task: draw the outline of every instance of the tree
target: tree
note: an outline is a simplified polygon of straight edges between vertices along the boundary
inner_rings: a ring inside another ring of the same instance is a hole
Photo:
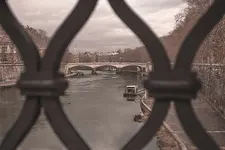
[[[47,37],[47,32],[41,29],[38,29],[38,33],[44,37]]]
[[[199,18],[200,17],[205,13],[213,2],[213,0],[185,0],[189,6],[186,8],[174,18],[176,18],[176,26],[175,28],[170,34],[176,42],[177,42],[181,43],[185,37]],[[212,63],[224,63],[225,61],[224,57],[225,55],[224,48],[225,50],[225,19],[223,18],[215,27],[206,38],[203,42],[198,52],[196,61],[199,61],[204,62],[209,61]]]
[[[109,62],[112,62],[112,58],[110,54],[109,57]]]
[[[91,62],[91,57],[88,52],[84,52],[86,53],[79,53],[79,62]]]

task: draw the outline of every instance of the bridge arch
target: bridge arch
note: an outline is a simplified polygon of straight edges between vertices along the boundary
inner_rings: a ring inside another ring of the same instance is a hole
[[[100,71],[102,69],[106,68],[110,68],[119,69],[115,66],[111,65],[102,65],[95,68],[96,71]]]
[[[68,68],[68,72],[70,72],[72,70],[89,70],[93,72],[94,72],[94,68],[91,67],[87,65],[75,65],[77,66],[73,66]]]
[[[142,72],[143,69],[144,68],[138,65],[128,65],[123,67],[122,66],[121,71],[127,71],[125,70],[129,71],[133,71]],[[140,70],[137,69],[138,67],[139,69]]]

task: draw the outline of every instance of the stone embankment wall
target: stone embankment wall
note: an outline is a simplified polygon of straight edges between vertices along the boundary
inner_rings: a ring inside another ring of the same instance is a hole
[[[197,67],[193,67],[193,69],[197,71],[199,77],[202,82],[203,86],[201,91],[199,92],[198,99],[202,99],[207,101],[224,116],[225,114],[225,92],[224,94],[225,88],[225,65],[213,65],[209,66],[205,66]]]
[[[225,65],[221,64],[213,64],[211,65],[197,65],[193,66],[193,71],[194,69],[197,73],[198,71],[198,76],[202,82],[202,88],[198,95],[198,99],[206,100],[207,101],[224,116],[225,116],[225,73]]]
[[[13,80],[18,79],[18,78],[23,70],[24,67],[22,66],[0,66],[0,80]]]
[[[20,75],[24,68],[24,66],[14,65],[16,66],[9,66],[11,65],[5,66],[4,64],[2,67],[0,63],[0,81],[3,80],[13,80],[18,79],[18,78]],[[60,71],[63,72],[65,71],[65,68],[66,64],[62,63],[60,66]]]

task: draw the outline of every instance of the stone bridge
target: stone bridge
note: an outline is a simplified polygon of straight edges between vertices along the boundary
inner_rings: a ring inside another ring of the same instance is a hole
[[[151,70],[151,65],[146,63],[141,63],[123,62],[96,62],[92,63],[68,63],[65,67],[65,71],[64,69],[65,74],[67,74],[72,70],[79,70],[81,67],[83,71],[84,69],[91,70],[93,74],[96,74],[96,71],[100,70],[100,69],[105,67],[114,68],[116,71],[118,73],[126,70],[127,71],[142,72],[147,72]],[[135,67],[135,71],[134,69]]]
[[[121,70],[124,70],[132,72],[132,71],[137,72],[149,72],[147,71],[151,70],[151,65],[147,65],[147,63],[141,63],[123,62],[94,62],[90,63],[66,63],[68,64],[61,63],[60,70],[60,71],[65,73],[66,74],[70,73],[69,71],[73,69],[75,70],[84,67],[82,68],[86,68],[88,70],[92,70],[93,75],[95,73],[97,72],[95,71],[101,70],[101,67],[108,67],[116,69],[117,72],[121,72]],[[0,79],[8,80],[18,78],[20,74],[24,69],[24,64],[22,63],[0,63]]]
[[[148,72],[152,70],[152,68],[151,64],[147,63],[127,62],[94,62],[90,63],[69,63],[65,64],[61,63],[60,70],[60,71],[65,73],[66,74],[70,73],[69,71],[73,69],[75,70],[78,69],[79,71],[79,67],[86,67],[87,70],[92,70],[93,73],[96,73],[96,71],[101,70],[101,67],[110,67],[116,69],[118,73],[119,72],[124,70],[128,71],[134,71],[135,66],[136,68],[136,72]],[[11,79],[12,78],[17,78],[20,74],[22,70],[23,72],[24,67],[23,63],[11,63],[13,64],[7,63],[0,63],[0,79],[4,79],[7,78]],[[193,66],[194,69],[200,70],[208,68],[213,72],[218,71],[218,69],[222,67],[223,69],[224,65],[222,64],[212,64],[198,63],[194,63]],[[131,68],[131,70],[128,69]]]

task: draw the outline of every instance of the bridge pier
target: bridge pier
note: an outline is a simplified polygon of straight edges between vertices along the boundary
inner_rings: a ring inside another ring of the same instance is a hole
[[[92,74],[93,75],[97,75],[96,69],[92,69],[91,75]]]
[[[121,74],[121,68],[117,68],[116,70],[116,74]]]
[[[61,64],[60,67],[59,71],[65,74],[69,73],[68,72],[68,68],[69,69],[66,64]]]
[[[142,73],[145,73],[146,72],[146,68],[143,67],[142,69]]]
[[[145,71],[146,73],[146,68],[142,67],[141,68],[141,69],[139,73],[141,76],[144,76]]]

